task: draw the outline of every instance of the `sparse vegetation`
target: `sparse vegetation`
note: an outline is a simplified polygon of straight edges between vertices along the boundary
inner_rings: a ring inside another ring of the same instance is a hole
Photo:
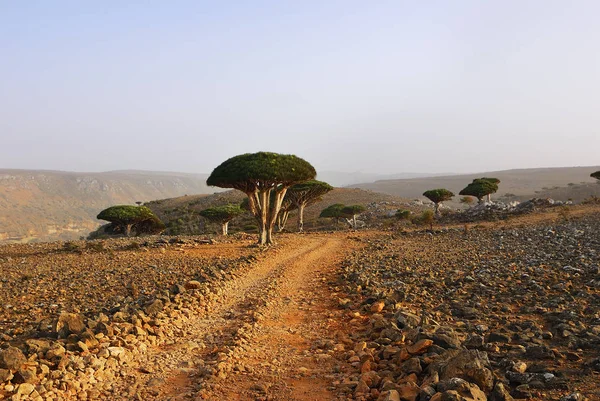
[[[433,224],[435,215],[433,211],[431,210],[425,210],[419,215],[414,216],[411,220],[412,223],[416,225],[421,226],[429,225],[431,230],[433,230]]]
[[[483,202],[483,198],[487,196],[489,200],[492,193],[497,192],[498,188],[499,180],[494,178],[487,178],[483,177],[485,178],[476,179],[471,182],[467,187],[460,191],[459,195],[473,196],[478,199],[479,203]]]
[[[439,215],[439,209],[442,203],[442,202],[450,200],[455,194],[448,190],[443,188],[438,189],[428,190],[423,193],[423,197],[424,196],[434,203],[434,210],[436,215]]]
[[[407,220],[409,219],[411,214],[410,210],[402,209],[398,209],[395,214],[395,217],[399,220]]]
[[[470,205],[474,203],[473,197],[469,196],[464,196],[460,198],[460,202],[467,205]]]
[[[338,203],[329,206],[322,210],[319,216],[319,217],[324,218],[331,218],[335,219],[337,225],[339,223],[339,219],[343,217],[344,215],[345,214],[341,211],[344,209],[345,205]]]
[[[293,155],[285,155],[267,152],[258,152],[258,153],[238,155],[227,160],[213,170],[207,181],[207,185],[240,190],[248,196],[250,210],[258,222],[259,232],[258,244],[263,245],[269,245],[273,243],[272,231],[288,188],[295,184],[307,181],[315,178],[316,172],[313,166],[305,160]],[[271,204],[271,197],[275,198]]]
[[[228,204],[230,205],[218,206],[214,207],[203,210],[198,213],[207,219],[212,222],[215,222],[221,224],[221,231],[224,236],[228,234],[228,225],[230,221],[244,212],[240,205]]]
[[[341,211],[343,217],[347,219],[349,224],[355,229],[357,228],[357,216],[366,210],[365,206],[359,205],[352,205],[348,206],[344,206]]]
[[[113,232],[121,232],[129,237],[134,229],[137,235],[146,233],[155,234],[163,230],[165,226],[151,210],[144,206],[118,205],[107,208],[97,215],[97,219],[109,221],[113,226]]]
[[[560,207],[558,213],[559,216],[561,220],[566,221],[568,221],[570,217],[571,213],[571,210],[569,206],[565,205],[561,206]]]
[[[284,203],[289,202],[291,205],[282,209],[285,214],[285,219],[287,222],[287,216],[292,209],[290,208],[292,204],[294,209],[298,209],[298,231],[302,233],[304,225],[304,219],[303,219],[305,207],[319,199],[319,197],[334,189],[332,186],[322,181],[315,180],[311,180],[306,182],[294,185],[289,188],[285,196]]]

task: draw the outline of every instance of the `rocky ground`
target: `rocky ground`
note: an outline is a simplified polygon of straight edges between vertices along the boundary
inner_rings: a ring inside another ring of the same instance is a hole
[[[0,246],[0,400],[223,400],[402,400],[407,401],[536,399],[541,400],[600,400],[600,216],[595,208],[574,212],[570,221],[556,220],[558,215],[533,215],[517,220],[467,227],[450,227],[435,231],[345,232],[279,236],[279,245],[266,251],[253,246],[254,237],[241,237],[209,241],[198,237],[138,239]]]
[[[593,400],[600,399],[600,214],[594,213],[571,221],[513,224],[491,227],[445,229],[438,232],[416,232],[388,235],[368,240],[369,246],[356,253],[345,262],[343,276],[351,296],[339,302],[357,316],[349,322],[357,330],[354,339],[358,347],[345,355],[356,367],[355,374],[345,379],[356,400],[509,400],[513,398],[548,400],[583,400],[582,394]]]

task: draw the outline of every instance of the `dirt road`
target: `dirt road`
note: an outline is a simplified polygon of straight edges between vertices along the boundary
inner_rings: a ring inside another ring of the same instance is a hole
[[[149,350],[144,360],[124,375],[127,379],[114,394],[114,399],[199,400],[327,400],[336,398],[328,389],[338,373],[345,369],[332,355],[347,336],[340,327],[342,312],[336,307],[338,296],[335,292],[335,271],[344,256],[354,245],[344,237],[311,235],[288,237],[278,249],[269,250],[270,254],[245,274],[222,284],[220,296],[206,307],[207,312],[191,318],[179,328],[184,335],[174,340],[173,344]]]

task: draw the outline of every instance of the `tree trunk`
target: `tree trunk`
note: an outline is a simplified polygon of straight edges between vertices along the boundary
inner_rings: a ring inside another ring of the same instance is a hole
[[[487,194],[487,201],[490,202],[491,202],[491,194]]]
[[[435,203],[434,206],[434,211],[436,216],[439,216],[440,212],[439,213],[440,203]]]
[[[283,231],[287,222],[289,215],[289,211],[280,211],[277,218],[277,227],[279,232]]]
[[[356,214],[353,215],[353,221],[352,219],[353,224],[353,228],[356,229],[357,227]]]
[[[133,225],[134,224],[126,224],[125,227],[125,233],[126,237],[130,237]]]
[[[261,245],[265,245],[267,242],[267,232],[265,227],[261,224],[260,226],[259,224],[259,233],[258,244]]]
[[[273,208],[269,208],[270,193],[270,189],[267,194],[266,199],[266,206],[268,209],[266,215],[266,244],[271,245],[274,243],[272,234],[274,225],[278,215],[281,209],[283,199],[287,191],[287,186],[278,191],[275,188],[274,192],[275,198]]]
[[[305,205],[306,204],[302,203],[298,205],[298,232],[303,232],[303,214],[305,206]]]
[[[228,220],[227,222],[222,223],[222,234],[223,236],[227,236],[228,234],[228,222],[229,224]]]

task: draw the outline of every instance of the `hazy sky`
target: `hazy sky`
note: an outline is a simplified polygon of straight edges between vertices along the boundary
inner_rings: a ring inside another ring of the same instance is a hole
[[[91,171],[130,169],[207,172],[231,155],[262,150],[298,154],[321,170],[377,172],[470,172],[522,167],[593,165],[600,164],[600,0],[399,1],[117,1],[32,1],[0,1],[0,167]]]

